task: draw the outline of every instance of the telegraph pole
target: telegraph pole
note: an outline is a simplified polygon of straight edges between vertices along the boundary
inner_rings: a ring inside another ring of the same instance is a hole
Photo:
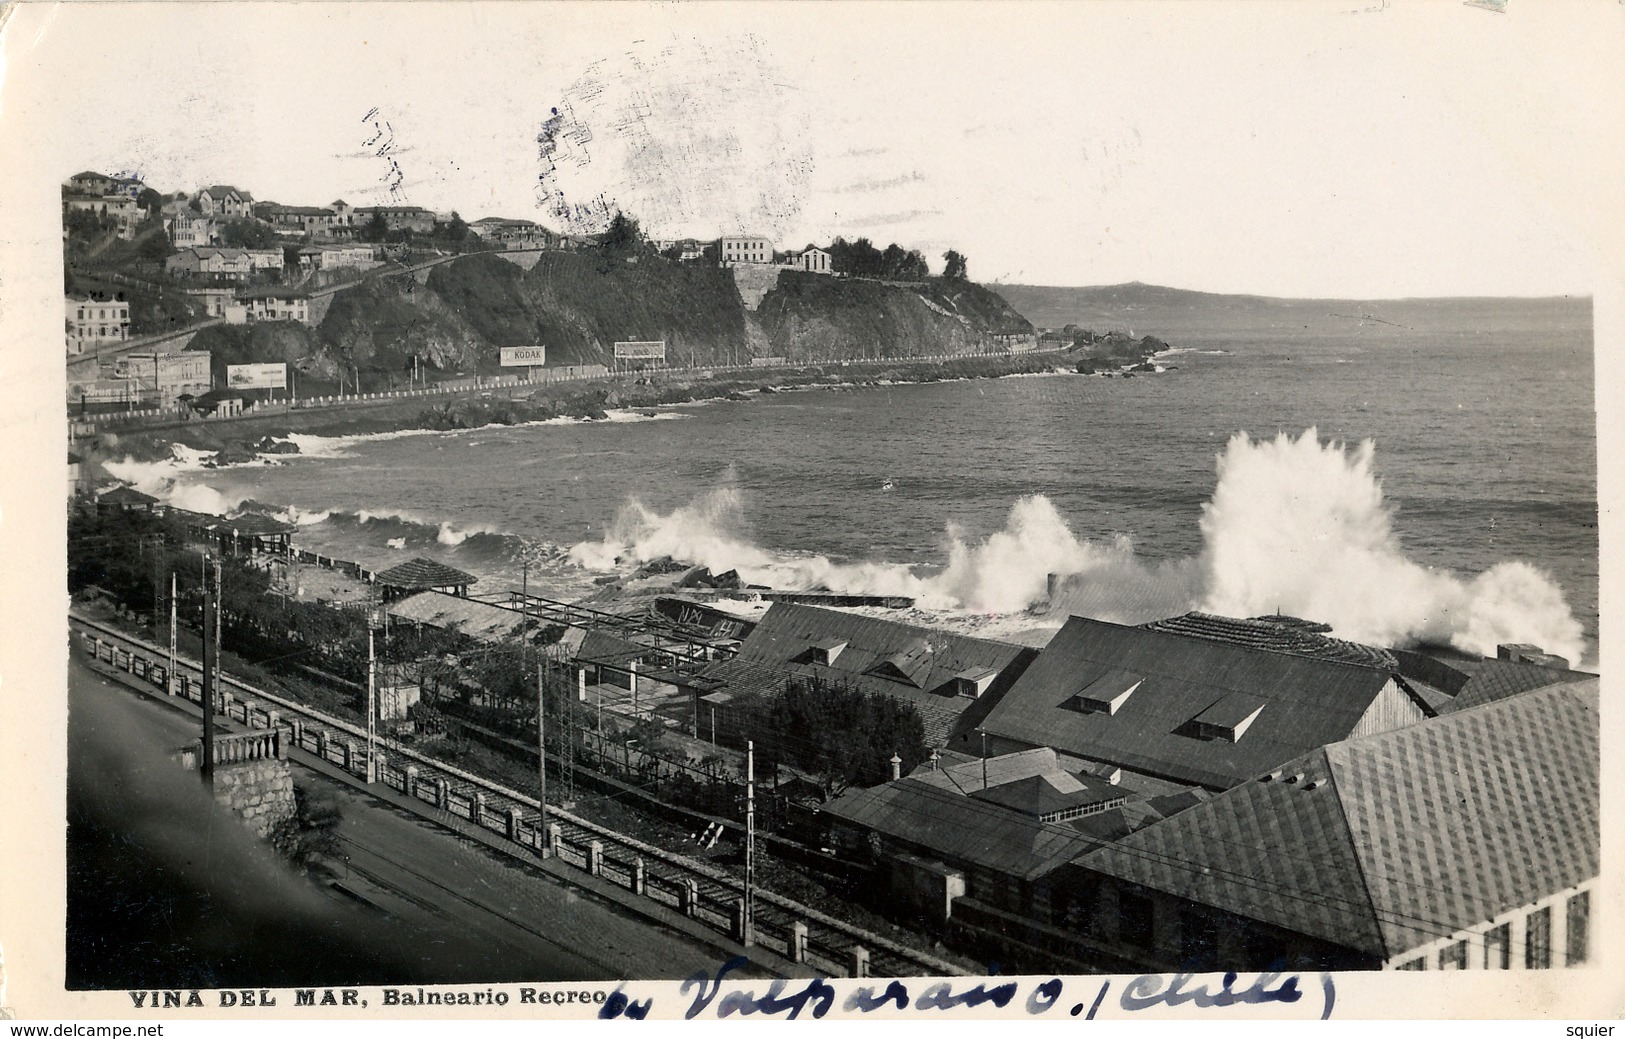
[[[369,784],[377,782],[376,759],[376,667],[373,629],[369,618],[368,627],[367,738],[366,780]]]
[[[206,576],[203,585],[203,616],[204,625],[202,647],[202,689],[203,723],[201,776],[206,786],[212,787],[214,762],[213,678],[216,653],[213,649],[216,630],[214,596]],[[209,558],[205,557],[205,576]]]
[[[545,735],[545,693],[543,681],[543,669],[539,656],[537,662],[538,719],[538,746],[540,793],[539,801],[540,809],[539,826],[542,837],[539,843],[541,857],[547,858],[547,789]]]
[[[748,947],[754,943],[755,849],[754,770],[754,758],[753,741],[747,741],[747,785],[744,905],[743,913],[741,943]]]
[[[173,696],[176,690],[176,678],[177,638],[176,634],[177,620],[176,582],[176,575],[172,570],[171,574],[169,632],[169,661],[166,676],[166,694]]]

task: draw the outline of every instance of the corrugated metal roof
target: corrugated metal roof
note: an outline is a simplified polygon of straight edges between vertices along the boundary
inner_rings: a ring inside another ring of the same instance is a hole
[[[387,612],[397,620],[420,623],[458,632],[488,642],[512,640],[522,634],[528,621],[523,613],[465,597],[430,590],[422,591],[388,605]]]
[[[932,851],[951,861],[969,863],[1005,874],[1033,880],[1096,846],[1097,842],[1069,826],[1045,823],[998,805],[986,803],[909,778],[868,789],[848,791],[822,808],[834,817]]]
[[[970,795],[975,798],[1035,817],[1080,807],[1114,801],[1120,802],[1128,799],[1127,792],[1117,787],[1102,783],[1091,785],[1079,783],[1075,778],[1064,790],[1047,775],[1033,776],[981,790]]]
[[[927,741],[935,746],[947,740],[960,714],[977,701],[957,695],[953,678],[966,671],[992,669],[1002,674],[982,699],[999,696],[1034,653],[1030,648],[828,609],[781,602],[773,604],[742,644],[737,657],[713,666],[704,673],[727,681],[735,694],[779,688],[792,675],[814,677],[906,700],[917,706],[926,722]],[[813,647],[846,643],[831,665],[814,663]]]
[[[1304,782],[1253,780],[1077,860],[1087,868],[1386,959],[1597,876],[1600,858],[1598,682],[1593,679],[1519,694],[1489,705],[1316,750],[1282,767],[1285,775],[1303,774]]]
[[[979,726],[986,733],[1193,784],[1224,790],[1314,747],[1347,737],[1390,679],[1382,669],[1265,650],[1181,634],[1072,617]],[[1195,719],[1227,697],[1237,693],[1265,700],[1263,710],[1239,740],[1232,742],[1189,736]],[[1113,713],[1082,711],[1069,702],[1078,691],[1117,670],[1144,676],[1144,681]]]
[[[417,557],[407,562],[376,574],[376,581],[380,584],[403,588],[430,589],[475,584],[477,578],[462,571],[422,557]]]
[[[1595,676],[1581,672],[1547,667],[1537,664],[1491,659],[1478,666],[1454,698],[1440,708],[1441,714],[1473,708],[1530,690],[1558,684],[1584,680]]]

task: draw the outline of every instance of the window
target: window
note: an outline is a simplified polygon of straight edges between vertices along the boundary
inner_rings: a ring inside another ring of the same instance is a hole
[[[1467,970],[1467,942],[1462,939],[1444,947],[1439,954],[1439,970]]]
[[[1182,908],[1179,914],[1181,970],[1201,971],[1210,969],[1216,965],[1218,958],[1218,932],[1213,920],[1206,914],[1190,908]]]
[[[1395,969],[1405,971],[1421,971],[1426,969],[1426,965],[1425,958],[1419,957],[1398,965]]]
[[[1124,891],[1119,894],[1119,936],[1124,942],[1141,947],[1151,947],[1153,939],[1154,906],[1150,897],[1134,892]]]
[[[1551,911],[1549,906],[1528,914],[1525,950],[1525,968],[1530,969],[1548,969],[1551,964]]]
[[[1574,965],[1583,963],[1588,959],[1589,945],[1589,892],[1582,891],[1567,899],[1566,910],[1567,938],[1566,943],[1566,965]]]

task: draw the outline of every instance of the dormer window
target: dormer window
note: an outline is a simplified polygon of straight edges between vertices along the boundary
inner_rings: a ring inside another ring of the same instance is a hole
[[[973,668],[956,674],[951,683],[952,691],[957,695],[964,696],[974,699],[978,698],[988,690],[996,679],[999,673],[997,669],[987,668],[977,669]]]
[[[1088,684],[1072,698],[1074,708],[1086,713],[1102,713],[1114,716],[1144,681],[1143,677],[1128,671],[1113,669]]]
[[[812,662],[828,666],[832,665],[848,644],[845,640],[834,638],[825,638],[812,643],[809,649],[809,654]]]
[[[1256,696],[1238,692],[1231,692],[1222,697],[1190,721],[1191,734],[1201,739],[1238,742],[1266,706],[1266,701]]]

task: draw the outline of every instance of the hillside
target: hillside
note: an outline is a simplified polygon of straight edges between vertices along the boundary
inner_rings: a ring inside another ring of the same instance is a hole
[[[741,364],[765,355],[809,362],[857,357],[899,358],[983,351],[987,332],[1030,332],[1031,325],[995,292],[969,282],[933,280],[917,283],[890,283],[781,271],[754,311],[745,306],[731,270],[696,264],[682,264],[645,253],[626,255],[594,251],[543,253],[530,271],[495,254],[475,254],[431,268],[423,285],[410,277],[372,278],[336,294],[317,328],[274,326],[209,329],[191,347],[217,351],[216,366],[247,361],[297,361],[313,392],[343,371],[368,390],[402,383],[414,355],[432,372],[498,372],[500,347],[545,344],[550,366],[611,362],[614,341],[666,339],[672,365]]]

